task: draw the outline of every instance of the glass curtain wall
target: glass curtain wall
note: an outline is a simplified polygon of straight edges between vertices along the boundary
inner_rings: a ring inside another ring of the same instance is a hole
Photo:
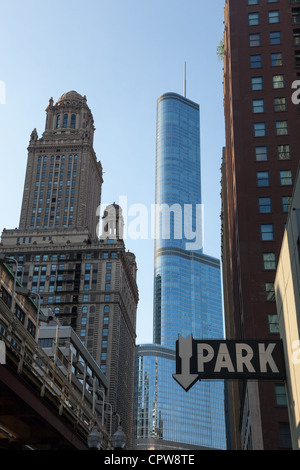
[[[135,395],[135,444],[137,449],[192,449],[197,448],[226,449],[224,398],[224,382],[206,381],[198,382],[187,393],[175,382],[172,376],[175,372],[175,348],[179,333],[185,338],[191,334],[197,339],[223,339],[223,326],[220,269],[220,261],[203,254],[202,237],[201,177],[200,164],[200,130],[199,105],[175,93],[168,93],[158,98],[157,111],[156,175],[156,228],[154,278],[154,306],[153,345],[137,347]]]

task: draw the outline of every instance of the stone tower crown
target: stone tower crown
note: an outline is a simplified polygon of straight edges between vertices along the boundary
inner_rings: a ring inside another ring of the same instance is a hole
[[[54,105],[53,97],[50,98],[48,106],[46,110],[47,115],[46,119],[45,132],[46,135],[61,134],[81,134],[92,142],[95,129],[93,116],[90,109],[87,104],[87,100],[85,95],[83,96],[73,90],[63,94]]]

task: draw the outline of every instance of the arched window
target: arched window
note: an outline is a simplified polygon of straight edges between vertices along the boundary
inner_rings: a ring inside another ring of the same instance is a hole
[[[57,118],[56,124],[56,128],[59,128],[60,126],[60,115],[58,115]]]
[[[87,306],[83,306],[82,308],[82,312],[83,314],[87,314],[88,311],[88,307]]]
[[[64,114],[63,119],[63,128],[66,128],[68,123],[68,114]]]
[[[110,308],[109,305],[105,305],[104,308],[104,313],[109,313]]]
[[[73,114],[71,116],[71,128],[75,128],[76,122],[76,116],[77,115]]]

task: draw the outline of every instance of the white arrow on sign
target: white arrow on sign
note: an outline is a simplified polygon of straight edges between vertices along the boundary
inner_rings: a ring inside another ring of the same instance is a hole
[[[186,338],[184,338],[180,335],[178,336],[179,346],[179,350],[178,355],[181,359],[181,374],[173,374],[173,377],[184,390],[188,391],[191,387],[198,379],[198,375],[190,373],[190,360],[193,354],[192,347],[192,334]]]

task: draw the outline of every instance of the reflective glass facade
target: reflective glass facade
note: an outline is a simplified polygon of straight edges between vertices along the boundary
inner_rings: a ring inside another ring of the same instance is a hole
[[[175,372],[175,348],[179,333],[185,338],[192,333],[195,338],[200,339],[204,338],[211,339],[223,338],[223,326],[220,269],[219,261],[203,254],[200,233],[203,229],[201,213],[196,211],[201,205],[200,138],[199,106],[178,94],[168,93],[159,98],[157,110],[156,188],[157,219],[156,232],[159,236],[155,243],[154,292],[154,345],[137,347],[135,395],[135,445],[137,449],[191,449],[195,448],[226,449],[225,425],[224,382],[208,381],[199,382],[186,393],[174,380],[172,376]],[[169,208],[169,213],[161,211],[162,204]]]
[[[136,450],[153,449],[159,450],[186,449],[225,449],[224,426],[224,386],[222,381],[205,381],[199,382],[186,393],[171,377],[175,370],[175,351],[156,345],[142,345],[137,348],[135,395],[135,446]]]
[[[174,93],[168,93],[159,98],[157,108],[156,151],[156,190],[155,199],[157,210],[156,232],[158,236],[155,245],[155,250],[166,247],[172,247],[187,250],[187,243],[193,242],[191,232],[195,233],[198,227],[202,231],[201,220],[196,220],[197,216],[196,205],[201,205],[200,164],[200,139],[199,106],[195,103]],[[159,210],[160,205],[167,205],[170,211],[170,217]],[[191,243],[193,251],[202,252],[202,245],[196,251],[196,244]],[[170,219],[170,237],[168,231]]]

